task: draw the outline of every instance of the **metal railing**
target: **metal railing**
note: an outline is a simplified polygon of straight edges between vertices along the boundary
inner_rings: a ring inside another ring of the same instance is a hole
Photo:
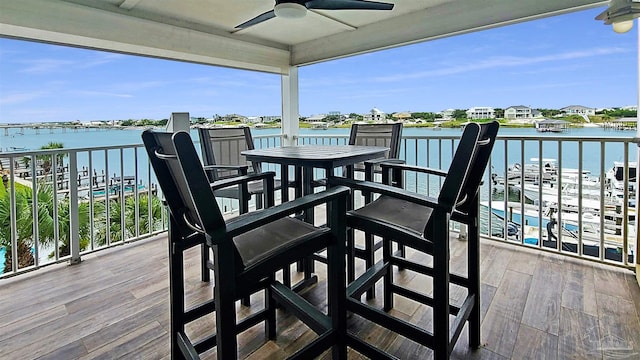
[[[481,232],[484,237],[546,251],[627,267],[633,267],[637,237],[635,196],[637,161],[635,138],[546,136],[499,136],[480,192],[481,202]],[[402,136],[400,158],[409,164],[447,170],[460,136]],[[404,185],[409,189],[420,193],[436,196],[442,183],[443,178],[421,174],[408,174]],[[338,145],[347,143],[348,136],[307,135],[298,137],[298,144]],[[613,172],[617,161],[622,166]]]
[[[3,250],[0,267],[3,277],[62,261],[78,262],[83,254],[158,234],[166,229],[167,214],[160,200],[155,178],[142,145],[11,152],[0,154],[3,169],[9,170],[4,174],[0,197],[1,246]]]
[[[499,136],[481,190],[481,234],[487,238],[560,254],[628,267],[632,266],[636,239],[635,183],[630,179],[637,166],[634,138],[602,138],[531,136]],[[11,260],[1,276],[7,276],[61,261],[78,261],[83,254],[154,235],[166,230],[167,212],[160,202],[161,195],[143,145],[129,145],[75,149],[64,149],[0,153],[3,169],[8,169],[0,195],[0,247]],[[401,158],[408,164],[447,169],[460,136],[403,136],[401,144]],[[436,196],[442,182],[441,178],[425,175],[406,175],[405,184],[409,190]],[[348,136],[307,135],[298,137],[298,144],[334,145],[347,143]],[[260,148],[281,146],[282,136],[254,136],[255,147]],[[225,212],[237,211],[237,202],[225,200],[219,204]],[[616,161],[620,161],[619,180],[610,171]],[[280,171],[275,165],[265,164],[264,169]]]

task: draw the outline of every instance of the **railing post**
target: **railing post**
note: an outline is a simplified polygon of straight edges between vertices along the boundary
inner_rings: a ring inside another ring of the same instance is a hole
[[[70,217],[70,252],[71,256],[70,263],[72,265],[77,264],[81,262],[80,253],[80,244],[79,233],[80,229],[79,222],[79,206],[78,202],[79,198],[78,193],[78,173],[77,152],[71,151],[69,154],[69,185],[70,207],[69,211]]]

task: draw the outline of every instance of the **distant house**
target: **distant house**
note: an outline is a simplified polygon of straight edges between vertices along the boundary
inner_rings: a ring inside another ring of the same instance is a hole
[[[596,111],[596,109],[578,105],[572,105],[560,109],[561,112],[566,115],[595,115]]]
[[[380,110],[376,108],[372,108],[369,113],[363,115],[364,120],[367,121],[378,122],[387,120],[386,119],[386,113],[385,113]]]
[[[247,116],[245,122],[243,123],[252,124],[257,124],[262,123],[262,118],[258,116]]]
[[[451,120],[453,119],[453,115],[455,111],[455,109],[447,109],[440,112],[441,117],[442,115],[442,120]]]
[[[228,114],[222,117],[223,122],[224,121],[235,122],[246,123],[248,122],[248,118],[245,116],[238,114]]]
[[[509,107],[504,110],[504,118],[510,120],[530,119],[534,116],[531,108],[523,105],[519,105],[517,106],[513,106]]]
[[[316,122],[324,120],[327,116],[326,114],[315,114],[306,118],[306,121],[309,122]]]
[[[397,113],[393,113],[392,117],[395,119],[401,120],[406,119],[410,119],[411,117],[411,113],[409,112],[395,112]]]
[[[262,116],[262,122],[266,123],[270,122],[281,121],[281,116],[279,115],[275,115],[277,116]]]
[[[491,119],[495,118],[495,112],[494,108],[490,107],[472,107],[466,111],[467,117],[467,119]]]

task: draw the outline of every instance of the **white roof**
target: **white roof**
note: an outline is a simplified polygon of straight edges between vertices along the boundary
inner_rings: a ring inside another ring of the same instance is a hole
[[[0,36],[26,39],[170,59],[284,74],[288,74],[291,66],[299,66],[402,45],[436,39],[604,5],[601,0],[531,0],[527,1],[495,0],[388,0],[395,5],[393,10],[311,10],[301,19],[274,18],[239,31],[233,27],[274,8],[274,0],[9,0],[0,2]]]

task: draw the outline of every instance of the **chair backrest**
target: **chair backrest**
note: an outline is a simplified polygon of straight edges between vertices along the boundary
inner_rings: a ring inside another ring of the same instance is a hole
[[[350,131],[349,145],[378,146],[387,147],[390,149],[385,158],[398,158],[400,151],[400,141],[403,123],[394,123],[392,124],[353,124]]]
[[[249,166],[249,172],[261,173],[260,163],[253,164],[247,161],[245,157],[240,154],[241,151],[254,149],[254,144],[249,127],[236,127],[234,128],[199,128],[198,132],[200,140],[202,156],[204,165],[230,165],[232,166],[245,165]],[[207,171],[209,178],[213,181],[239,175],[237,171],[216,169]]]
[[[213,234],[215,229],[225,229],[225,222],[200,161],[190,136],[185,132],[170,133],[145,130],[142,135],[144,144],[161,189],[169,207],[171,215],[178,226],[178,231],[185,237],[197,233],[205,233]]]
[[[440,204],[443,204],[463,213],[468,213],[478,192],[482,179],[484,173],[488,164],[499,128],[498,122],[495,121],[481,124],[475,123],[469,123],[465,127],[440,192],[438,200]]]

